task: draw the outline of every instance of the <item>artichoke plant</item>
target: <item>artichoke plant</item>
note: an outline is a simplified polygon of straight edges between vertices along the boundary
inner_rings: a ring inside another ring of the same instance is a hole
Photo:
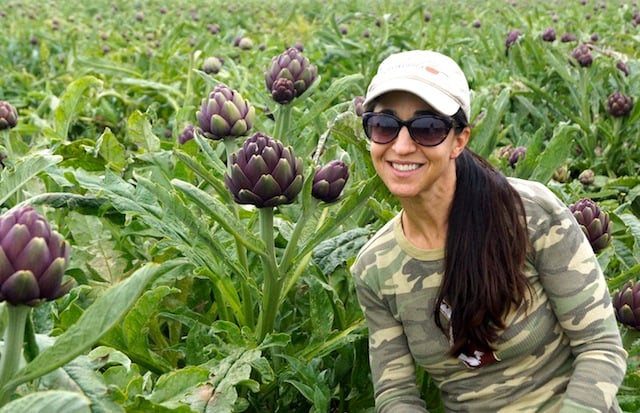
[[[595,201],[588,198],[583,198],[578,201],[569,207],[575,218],[588,239],[594,252],[597,253],[603,250],[610,244],[612,231],[610,219],[608,213],[602,211]]]
[[[344,187],[349,177],[349,171],[348,167],[343,161],[337,160],[333,160],[321,167],[314,175],[312,185],[312,196],[317,199],[327,203],[331,203],[338,200]]]
[[[640,281],[634,282],[630,280],[620,289],[615,291],[612,298],[616,319],[621,323],[630,328],[640,331]]]
[[[247,139],[237,153],[233,153],[230,157],[229,172],[224,175],[225,184],[232,194],[236,202],[242,204],[250,204],[260,208],[292,203],[303,187],[302,162],[301,158],[296,158],[291,147],[286,147],[280,142],[261,132],[257,133]]]
[[[194,125],[190,124],[188,124],[182,131],[179,135],[178,137],[178,141],[180,144],[184,144],[189,141],[193,139],[194,139],[195,127]]]
[[[51,229],[47,221],[30,206],[20,208],[10,211],[0,218],[0,301],[6,301],[14,305],[23,305],[34,306],[43,301],[48,301],[56,299],[67,293],[72,285],[72,280],[62,283],[63,276],[67,266],[70,247],[68,242],[58,233]]]
[[[521,31],[516,29],[509,32],[506,38],[505,43],[505,55],[509,56],[508,55],[508,54],[510,47],[514,45],[517,41],[521,35]]]
[[[18,121],[18,114],[16,108],[8,102],[4,101],[0,101],[0,130],[9,129],[13,128],[17,125]]]
[[[249,130],[253,127],[255,116],[255,108],[236,91],[224,85],[220,85],[215,87],[208,97],[202,100],[201,108],[196,114],[199,126],[198,132],[209,139],[218,140],[228,137],[236,137],[246,135]]]
[[[610,94],[607,100],[606,105],[607,112],[612,116],[617,117],[622,117],[628,115],[631,111],[633,107],[633,103],[631,98],[620,92],[614,92]]]
[[[272,59],[269,69],[264,74],[267,90],[272,94],[272,98],[278,103],[282,104],[286,104],[295,98],[303,94],[312,84],[316,80],[317,74],[317,70],[302,53],[298,48],[293,47],[289,47],[286,51]],[[279,91],[283,86],[283,82],[277,80],[283,78],[288,79],[293,83],[294,95],[290,100],[288,95]]]

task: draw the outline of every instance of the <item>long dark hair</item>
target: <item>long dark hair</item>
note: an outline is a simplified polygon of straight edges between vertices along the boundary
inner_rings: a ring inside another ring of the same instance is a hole
[[[523,269],[529,244],[524,207],[518,192],[507,182],[506,177],[485,160],[466,147],[456,160],[456,188],[449,218],[445,249],[445,267],[443,280],[434,311],[435,322],[444,333],[449,335],[440,320],[440,308],[444,301],[451,309],[450,323],[452,340],[451,355],[456,357],[469,346],[487,351],[494,350],[492,343],[497,339],[499,331],[505,327],[504,318],[512,307],[522,305],[530,288]],[[457,134],[467,124],[464,114],[460,111],[454,116]]]

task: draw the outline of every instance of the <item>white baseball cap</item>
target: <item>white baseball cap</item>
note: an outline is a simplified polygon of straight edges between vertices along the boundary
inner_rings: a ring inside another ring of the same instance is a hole
[[[377,97],[391,91],[405,91],[416,95],[426,102],[437,111],[446,116],[453,116],[461,107],[470,122],[470,93],[468,83],[464,73],[455,61],[449,57],[434,51],[420,50],[413,50],[393,54],[386,58],[380,65],[368,88],[363,105],[367,109]]]

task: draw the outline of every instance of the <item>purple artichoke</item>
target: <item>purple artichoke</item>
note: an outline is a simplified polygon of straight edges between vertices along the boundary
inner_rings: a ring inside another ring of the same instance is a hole
[[[68,292],[72,285],[72,280],[62,283],[64,274],[67,266],[70,247],[68,242],[58,233],[52,230],[47,221],[30,206],[26,206],[8,212],[0,218],[0,301],[6,301],[14,305],[23,305],[34,306],[43,301],[55,300]]]
[[[222,66],[222,60],[214,56],[209,56],[204,60],[202,69],[205,73],[210,74],[217,74],[220,70]]]
[[[269,92],[272,93],[272,97],[277,103],[286,104],[290,102],[287,95],[283,98],[283,94],[275,93],[274,87],[282,87],[282,82],[277,83],[278,79],[285,78],[293,82],[293,87],[295,91],[294,98],[303,94],[311,85],[315,80],[317,76],[317,68],[311,64],[307,58],[303,56],[300,50],[294,47],[289,47],[286,51],[272,59],[270,67],[264,74],[266,86]],[[282,102],[276,99],[283,99]]]
[[[13,128],[17,125],[18,121],[18,114],[16,108],[8,102],[4,101],[0,101],[0,130],[9,129]]]
[[[628,65],[623,61],[622,60],[618,60],[616,64],[616,68],[622,72],[625,76],[629,76],[630,72]]]
[[[590,243],[594,252],[597,253],[603,250],[610,244],[612,231],[610,219],[608,213],[602,211],[596,202],[588,198],[583,198],[578,201],[569,207],[574,216]]]
[[[583,185],[590,185],[594,183],[595,179],[595,174],[593,170],[591,169],[585,169],[579,174],[578,179]]]
[[[188,124],[179,135],[178,137],[178,141],[180,144],[184,144],[189,141],[193,139],[194,139],[195,127],[194,125],[190,124]]]
[[[312,196],[318,200],[330,203],[334,202],[338,200],[344,187],[349,177],[349,168],[343,161],[337,160],[333,160],[321,167],[314,175],[312,185]]]
[[[214,140],[218,140],[228,137],[236,137],[246,135],[248,131],[252,128],[255,116],[255,108],[237,92],[223,84],[215,87],[208,97],[202,100],[201,108],[196,114],[199,126],[198,132],[207,138]]]
[[[542,36],[542,40],[548,42],[552,42],[556,40],[556,32],[554,28],[552,27],[548,27],[543,31]]]
[[[224,177],[225,183],[237,203],[244,204],[250,204],[260,208],[292,203],[303,187],[302,162],[301,158],[296,158],[291,147],[284,147],[282,143],[262,133],[258,132],[246,140],[239,152],[231,154],[230,170]]]
[[[506,38],[505,43],[505,53],[507,56],[510,48],[510,47],[514,45],[517,41],[521,35],[521,31],[516,29],[509,32]]]
[[[509,155],[508,160],[509,165],[513,168],[515,168],[516,164],[520,159],[524,159],[526,155],[526,147],[522,146],[518,146],[511,151]]]
[[[620,289],[615,291],[612,298],[612,302],[617,320],[624,325],[630,328],[640,331],[640,281],[634,282],[630,280]]]
[[[606,103],[606,107],[607,111],[611,116],[618,117],[622,117],[628,115],[631,111],[633,107],[633,102],[631,98],[622,93],[618,92],[613,92],[608,98]]]
[[[356,96],[353,100],[354,109],[355,113],[358,117],[362,117],[362,115],[364,112],[364,108],[363,104],[365,99],[365,97],[360,95]]]
[[[572,57],[579,63],[581,67],[590,67],[593,62],[593,58],[591,54],[591,50],[589,46],[585,44],[579,44],[572,52]]]

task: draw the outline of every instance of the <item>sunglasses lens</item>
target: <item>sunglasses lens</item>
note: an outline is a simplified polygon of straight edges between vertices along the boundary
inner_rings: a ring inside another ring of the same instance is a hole
[[[365,118],[365,131],[367,136],[375,143],[384,144],[388,143],[395,139],[399,131],[400,126],[397,120],[390,116],[383,114],[373,114]]]
[[[418,143],[424,146],[435,146],[442,142],[449,132],[452,126],[443,119],[431,116],[421,116],[414,118],[409,128],[411,134],[416,141]]]

